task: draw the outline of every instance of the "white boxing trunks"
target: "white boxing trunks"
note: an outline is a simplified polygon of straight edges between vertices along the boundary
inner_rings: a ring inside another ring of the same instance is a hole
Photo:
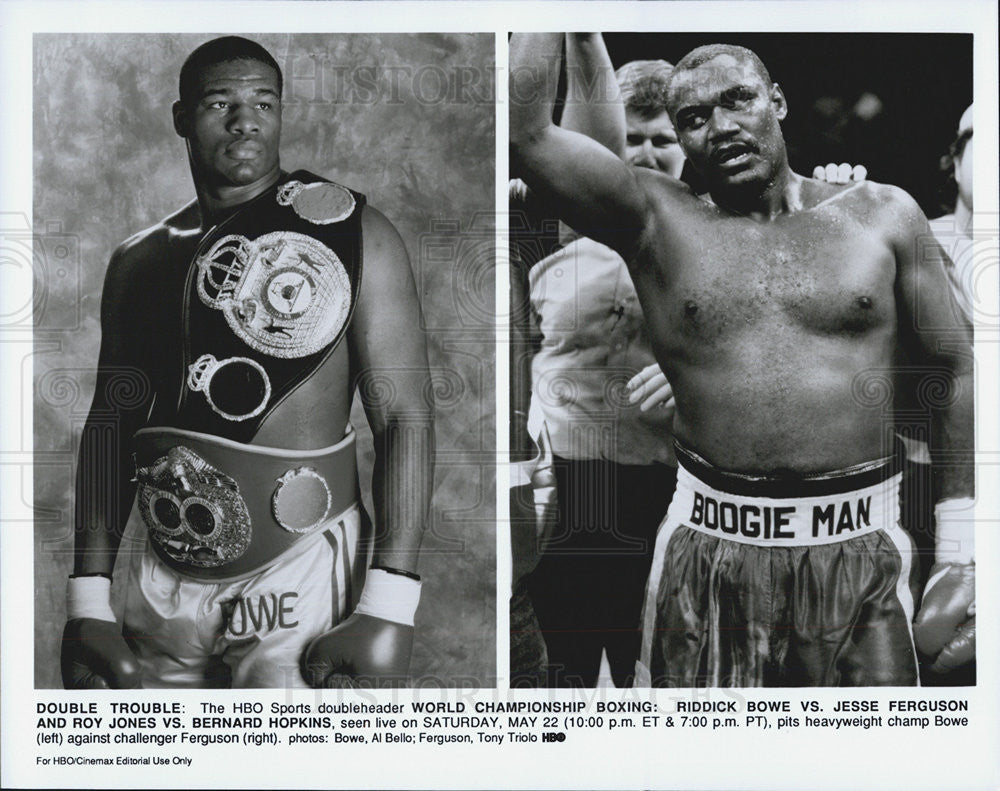
[[[123,631],[142,666],[144,688],[306,688],[300,669],[300,657],[311,639],[335,625],[354,608],[363,585],[367,558],[357,558],[363,515],[356,504],[303,537],[264,570],[238,580],[206,582],[192,579],[167,566],[153,549],[135,508],[130,522],[137,522],[140,545],[128,555],[128,576]]]

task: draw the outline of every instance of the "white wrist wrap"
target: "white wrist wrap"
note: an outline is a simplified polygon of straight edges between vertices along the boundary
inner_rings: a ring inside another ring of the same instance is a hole
[[[112,610],[110,602],[111,580],[102,576],[89,576],[83,577],[70,578],[67,590],[67,620],[86,617],[111,622],[116,622],[116,616]]]
[[[419,602],[421,583],[402,575],[390,573],[380,569],[370,569],[367,573],[366,581],[355,613],[367,615],[409,626],[414,626],[414,616]]]
[[[936,537],[935,563],[973,564],[975,555],[974,549],[975,521],[974,500],[970,498],[955,498],[938,502],[935,507]]]

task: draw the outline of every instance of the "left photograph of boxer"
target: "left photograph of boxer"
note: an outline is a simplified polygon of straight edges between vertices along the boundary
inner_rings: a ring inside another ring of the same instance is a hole
[[[493,39],[491,35],[260,35],[242,36],[44,35],[35,37],[35,584],[36,686],[76,688],[277,688],[465,683],[495,684],[492,272],[494,149]],[[70,255],[46,255],[55,238]]]

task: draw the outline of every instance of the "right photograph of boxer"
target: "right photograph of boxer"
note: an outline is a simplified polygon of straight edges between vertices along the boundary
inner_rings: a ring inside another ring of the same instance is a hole
[[[512,523],[514,574],[511,607],[511,685],[719,687],[975,684],[974,435],[972,334],[974,262],[958,237],[970,235],[971,200],[971,37],[611,34],[515,34],[510,41],[510,127],[512,195]],[[936,162],[953,139],[943,170],[958,195],[953,221],[941,232],[926,219],[938,205]],[[897,95],[901,81],[918,81],[930,51],[936,55],[921,95],[939,118],[922,126]],[[892,73],[858,52],[886,54]]]

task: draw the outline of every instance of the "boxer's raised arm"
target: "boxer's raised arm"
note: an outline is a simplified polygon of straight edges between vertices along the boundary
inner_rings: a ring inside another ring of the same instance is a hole
[[[515,34],[510,41],[510,122],[512,175],[522,178],[571,227],[617,250],[626,260],[630,259],[647,220],[647,200],[632,171],[609,149],[587,136],[555,126],[551,120],[558,80],[562,34]]]

